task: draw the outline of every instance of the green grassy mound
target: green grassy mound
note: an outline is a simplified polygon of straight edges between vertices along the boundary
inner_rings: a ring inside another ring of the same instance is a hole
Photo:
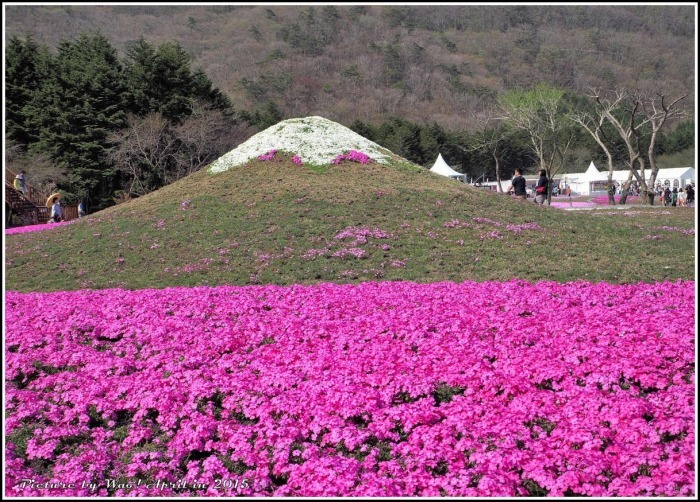
[[[393,161],[387,165],[347,162],[322,166],[297,166],[289,155],[281,161],[254,161],[215,175],[205,169],[153,193],[94,214],[71,225],[42,232],[6,236],[6,289],[21,291],[45,291],[112,288],[160,288],[170,286],[273,283],[358,282],[370,280],[406,280],[419,282],[511,279],[571,281],[581,279],[621,283],[695,277],[695,236],[681,231],[694,229],[694,210],[682,208],[640,208],[569,212],[480,190],[437,175],[405,161]]]

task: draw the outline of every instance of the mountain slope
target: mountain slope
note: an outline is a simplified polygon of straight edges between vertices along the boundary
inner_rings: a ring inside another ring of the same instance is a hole
[[[476,122],[468,119],[503,90],[544,81],[582,95],[591,87],[604,89],[637,88],[695,94],[695,5],[456,5],[305,5],[152,5],[94,6],[10,5],[5,7],[6,39],[32,32],[36,40],[53,50],[63,39],[100,29],[122,53],[128,42],[142,35],[152,44],[178,40],[219,89],[231,97],[238,109],[252,110],[273,101],[285,117],[322,114],[345,125],[357,120],[375,124],[396,115],[417,123],[437,123],[449,130],[478,129]]]

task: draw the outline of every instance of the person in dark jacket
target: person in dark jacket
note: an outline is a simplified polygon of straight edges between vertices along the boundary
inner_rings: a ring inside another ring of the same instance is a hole
[[[548,182],[549,181],[546,175],[546,170],[541,169],[539,174],[539,178],[536,186],[535,195],[535,202],[539,205],[543,205],[547,197]]]
[[[512,180],[510,188],[508,192],[514,194],[516,198],[520,198],[524,200],[527,198],[526,184],[526,180],[522,175],[522,170],[519,168],[515,168],[515,175]]]
[[[662,205],[666,206],[670,206],[671,202],[671,192],[669,187],[666,187],[664,191],[663,200],[664,204]]]
[[[690,184],[686,186],[686,206],[693,207],[694,207],[694,187]]]

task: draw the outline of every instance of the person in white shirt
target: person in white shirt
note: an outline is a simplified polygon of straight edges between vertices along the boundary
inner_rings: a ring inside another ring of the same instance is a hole
[[[51,217],[50,221],[53,222],[58,222],[62,221],[62,209],[59,202],[59,199],[55,199],[53,204],[52,207],[51,213]]]

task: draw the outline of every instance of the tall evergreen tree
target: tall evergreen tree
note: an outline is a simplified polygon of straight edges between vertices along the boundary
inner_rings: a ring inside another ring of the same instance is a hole
[[[144,116],[153,111],[159,111],[160,107],[155,88],[156,76],[156,61],[157,57],[155,48],[142,37],[138,40],[127,43],[126,48],[126,57],[124,61],[124,73],[126,86],[125,99],[128,111],[139,116]]]
[[[46,46],[39,45],[33,38],[31,34],[27,34],[24,41],[15,35],[10,39],[5,51],[5,88],[6,138],[26,146],[39,140],[37,130],[28,124],[28,116],[32,113],[27,108],[37,91],[51,76],[51,57]]]
[[[212,85],[211,81],[201,69],[192,70],[192,58],[181,46],[178,42],[167,42],[155,47],[142,38],[128,44],[125,62],[125,73],[128,90],[126,94],[129,110],[139,116],[144,116],[150,113],[157,112],[171,122],[178,123],[190,115],[195,101],[200,100],[226,113],[232,113],[232,106],[228,98]]]
[[[107,163],[107,134],[122,127],[125,119],[123,96],[122,69],[116,51],[102,34],[97,32],[91,35],[81,34],[76,40],[60,42],[55,60],[55,71],[52,79],[46,83],[32,104],[35,114],[33,119],[39,126],[40,136],[35,148],[45,151],[66,171],[70,185],[66,191],[90,198],[93,207],[104,207],[110,203],[117,172]]]

